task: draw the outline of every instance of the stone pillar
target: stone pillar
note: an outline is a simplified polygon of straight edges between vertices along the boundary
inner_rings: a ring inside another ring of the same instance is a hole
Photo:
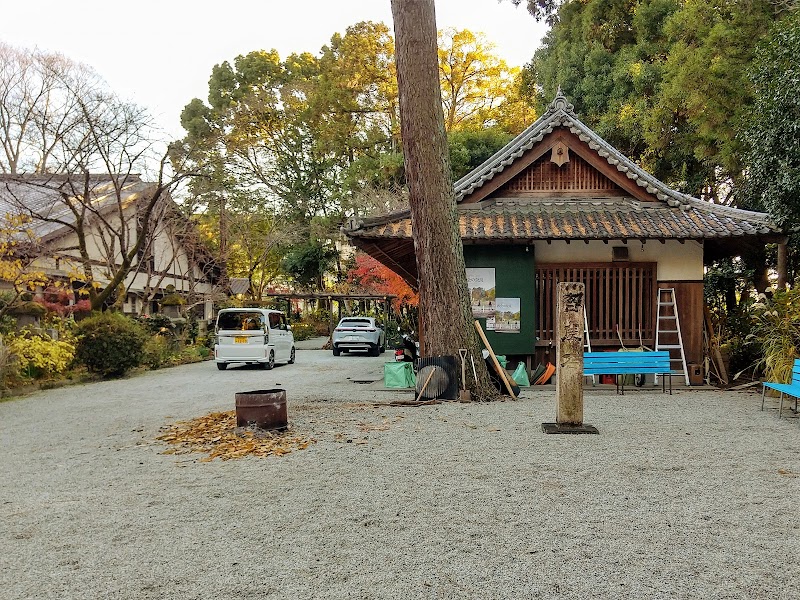
[[[556,392],[557,396],[556,423],[542,423],[544,433],[598,433],[596,428],[583,424],[583,373],[585,285],[581,283],[564,282],[557,285],[555,327],[556,349]]]
[[[556,422],[560,425],[580,426],[583,422],[583,341],[584,333],[583,314],[585,287],[582,283],[563,282],[558,284],[557,289],[555,326],[557,375],[556,383],[557,399],[557,407]]]

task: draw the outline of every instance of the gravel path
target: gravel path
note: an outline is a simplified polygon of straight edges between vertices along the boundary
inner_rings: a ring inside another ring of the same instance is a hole
[[[798,571],[800,560],[800,422],[777,418],[776,410],[760,411],[760,396],[754,393],[683,390],[671,396],[638,389],[618,397],[612,390],[586,390],[586,421],[600,428],[601,436],[546,436],[539,423],[555,419],[554,388],[524,390],[521,401],[466,405],[454,403],[415,408],[374,407],[373,402],[412,397],[407,392],[383,392],[381,383],[359,384],[352,380],[381,380],[384,357],[372,358],[308,350],[298,352],[298,363],[266,371],[238,368],[220,372],[209,362],[143,374],[130,379],[51,390],[0,404],[0,598],[7,599],[429,598],[512,599],[541,598],[800,598]],[[232,407],[235,391],[285,387],[292,427],[319,440],[307,449],[284,456],[199,463],[200,455],[163,455],[166,445],[154,439],[164,425]]]

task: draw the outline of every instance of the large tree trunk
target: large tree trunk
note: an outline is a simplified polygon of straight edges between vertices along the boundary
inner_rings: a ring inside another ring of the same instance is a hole
[[[420,308],[421,352],[423,356],[446,355],[458,356],[458,348],[467,348],[475,356],[479,382],[469,381],[476,399],[490,399],[497,396],[482,360],[470,306],[462,242],[458,228],[458,220],[452,180],[450,172],[438,74],[437,35],[433,0],[392,0],[401,127],[406,173],[410,196],[410,206],[419,281]]]
[[[787,243],[779,243],[777,246],[777,273],[778,277],[777,282],[777,291],[786,291],[788,275],[788,247]]]

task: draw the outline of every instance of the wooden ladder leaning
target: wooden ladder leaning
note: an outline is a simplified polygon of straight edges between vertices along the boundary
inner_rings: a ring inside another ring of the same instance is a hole
[[[687,386],[690,384],[678,313],[675,292],[674,288],[659,288],[657,298],[657,322],[656,327],[655,350],[660,351],[666,350],[670,352],[671,374],[676,375],[682,375]],[[655,382],[658,383],[658,375],[655,375]]]

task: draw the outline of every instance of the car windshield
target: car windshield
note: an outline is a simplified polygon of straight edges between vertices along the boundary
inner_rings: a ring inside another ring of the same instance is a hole
[[[372,325],[369,319],[361,318],[362,319],[354,318],[344,319],[340,322],[340,326],[361,327],[368,327]]]
[[[251,330],[259,330],[263,328],[263,319],[260,313],[242,311],[240,312],[230,312],[220,313],[218,316],[217,328],[221,330],[240,330],[244,331]]]

